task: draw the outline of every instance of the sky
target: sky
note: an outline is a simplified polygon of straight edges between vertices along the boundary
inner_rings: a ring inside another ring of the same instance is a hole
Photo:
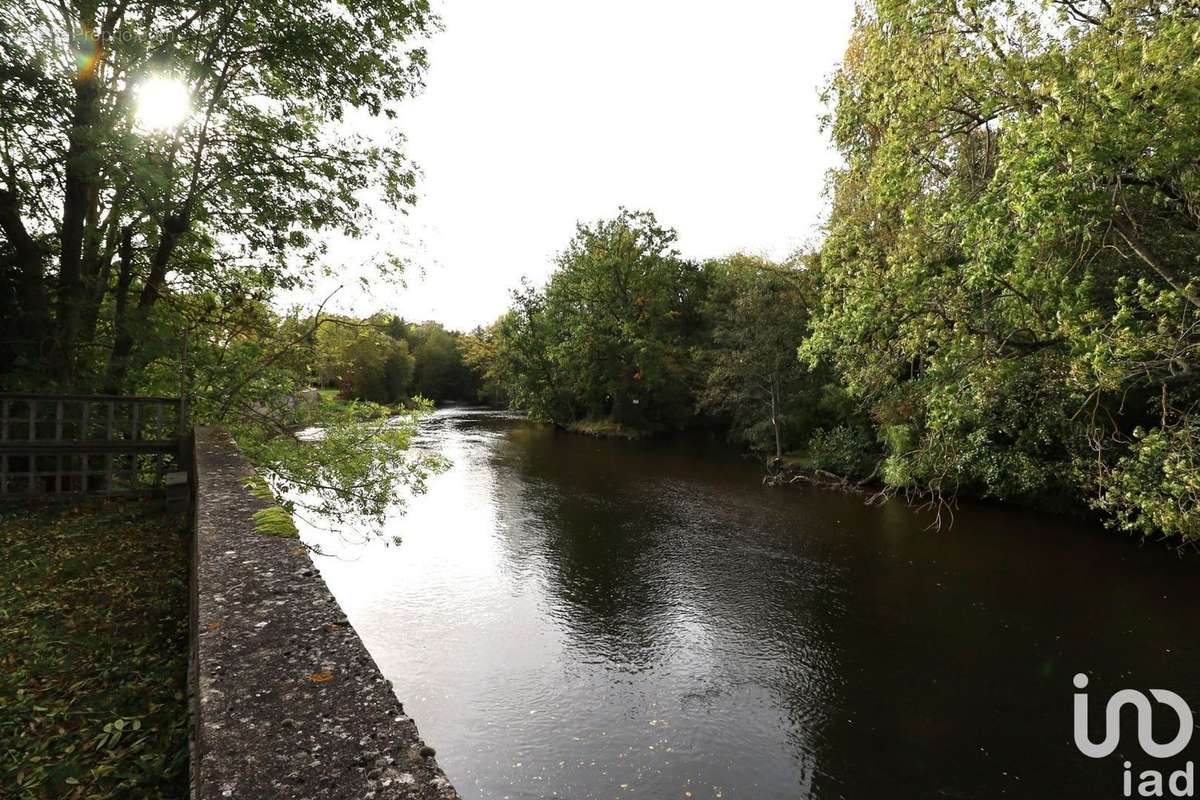
[[[815,239],[825,209],[824,174],[837,161],[820,126],[820,89],[841,59],[849,33],[854,2],[659,0],[445,0],[437,5],[445,28],[428,42],[429,66],[424,93],[402,106],[398,124],[408,138],[407,153],[420,169],[417,205],[406,215],[386,212],[378,217],[379,240],[337,245],[331,258],[340,276],[318,282],[317,295],[345,283],[326,309],[365,316],[377,310],[398,313],[411,321],[434,319],[461,331],[492,321],[508,307],[510,291],[525,277],[540,286],[552,271],[552,259],[571,239],[576,223],[612,216],[620,206],[654,211],[660,223],[678,230],[680,252],[698,260],[744,250],[780,259]],[[390,248],[409,261],[404,287],[373,281],[365,289],[356,278],[370,273],[362,265]]]

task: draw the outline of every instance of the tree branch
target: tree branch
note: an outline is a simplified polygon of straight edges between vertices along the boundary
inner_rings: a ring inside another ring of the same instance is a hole
[[[1190,289],[1188,283],[1159,259],[1139,237],[1135,228],[1128,218],[1116,217],[1112,223],[1112,227],[1133,250],[1136,255],[1185,299],[1193,305],[1200,309],[1200,295]]]

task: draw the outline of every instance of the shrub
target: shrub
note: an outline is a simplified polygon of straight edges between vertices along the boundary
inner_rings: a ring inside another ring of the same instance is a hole
[[[843,425],[837,427],[817,429],[809,440],[808,447],[809,458],[814,467],[841,475],[850,476],[863,474],[871,455],[871,446],[869,438],[865,432],[859,428]]]

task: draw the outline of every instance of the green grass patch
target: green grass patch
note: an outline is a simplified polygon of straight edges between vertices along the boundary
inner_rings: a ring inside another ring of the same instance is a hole
[[[638,439],[650,435],[649,431],[634,428],[624,425],[614,419],[604,418],[578,421],[565,426],[569,431],[586,435],[605,438]]]
[[[803,470],[811,470],[816,467],[812,458],[805,449],[800,451],[792,451],[785,453],[782,458],[782,466],[789,468]]]
[[[187,671],[189,546],[185,518],[163,512],[160,501],[88,501],[77,505],[0,509],[0,796],[17,800],[51,798],[182,798],[187,795]]]
[[[317,388],[322,401],[329,402],[338,401],[340,398],[340,389],[336,388]]]

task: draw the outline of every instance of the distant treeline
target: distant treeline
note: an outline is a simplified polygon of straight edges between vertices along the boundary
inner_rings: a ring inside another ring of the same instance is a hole
[[[852,473],[868,466],[870,420],[826,365],[801,360],[797,350],[810,331],[821,286],[814,256],[806,255],[781,264],[745,253],[699,263],[682,258],[674,248],[676,233],[659,225],[652,213],[622,210],[617,218],[578,227],[576,236],[557,260],[557,268],[543,290],[527,286],[514,293],[513,307],[493,324],[464,338],[467,362],[479,372],[481,398],[525,409],[535,418],[567,427],[632,434],[724,425],[740,441],[775,458],[797,450],[819,459],[819,466]]]
[[[364,320],[331,315],[320,318],[312,345],[315,379],[319,386],[336,388],[344,399],[360,399],[385,404],[397,404],[417,395],[433,401],[475,401],[479,393],[479,383],[475,371],[464,362],[463,334],[445,329],[437,322],[407,323],[401,318],[385,314],[377,314]]]

